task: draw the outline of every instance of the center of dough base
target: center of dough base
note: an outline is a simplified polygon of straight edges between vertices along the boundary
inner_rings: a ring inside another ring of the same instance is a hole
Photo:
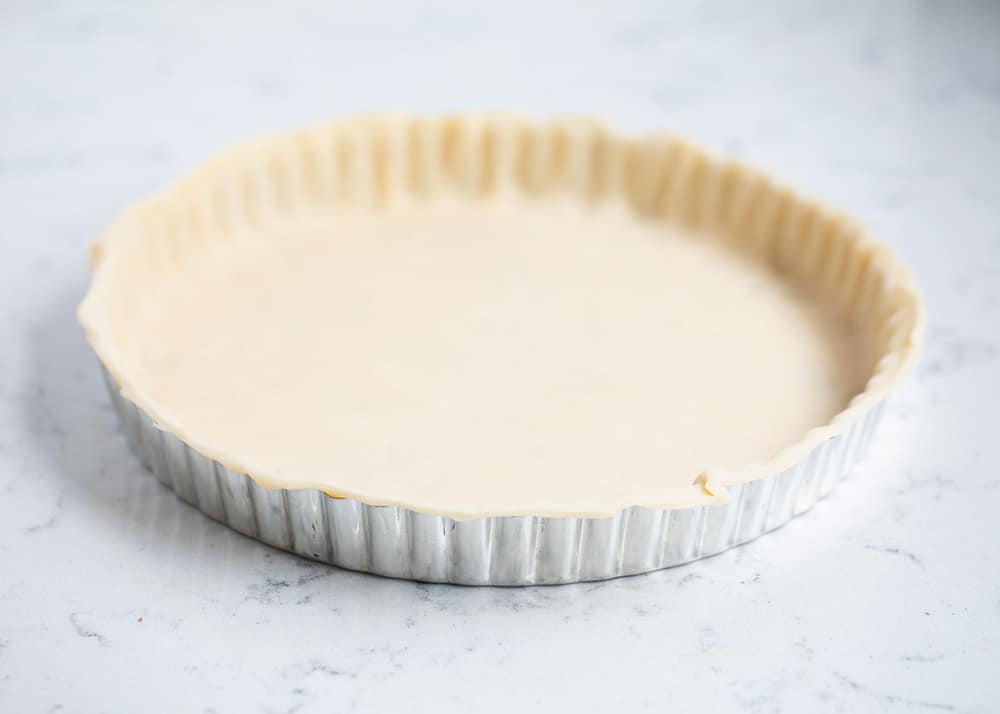
[[[252,233],[214,242],[196,259],[147,286],[135,326],[122,339],[136,379],[184,434],[195,434],[208,455],[249,471],[266,485],[317,488],[379,504],[398,504],[432,512],[584,514],[639,502],[667,501],[707,469],[737,467],[767,459],[832,418],[864,384],[860,350],[845,326],[819,310],[774,272],[727,248],[721,239],[685,234],[680,228],[639,218],[621,204],[500,199],[487,203],[438,202],[366,212],[318,211],[277,219]]]

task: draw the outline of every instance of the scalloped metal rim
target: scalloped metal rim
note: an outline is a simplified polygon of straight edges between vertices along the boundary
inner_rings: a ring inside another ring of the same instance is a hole
[[[168,431],[160,430],[140,408],[123,397],[107,371],[102,367],[107,387],[131,448],[160,481],[187,502],[219,522],[271,546],[343,568],[402,579],[470,585],[518,586],[599,580],[654,571],[707,557],[747,542],[781,526],[825,497],[864,453],[881,414],[884,400],[858,420],[850,429],[819,444],[804,459],[775,476],[731,486],[728,504],[679,509],[626,508],[609,518],[569,518],[500,516],[461,520],[396,507],[368,505],[355,500],[333,498],[318,490],[268,490],[246,475],[236,473],[197,452]]]

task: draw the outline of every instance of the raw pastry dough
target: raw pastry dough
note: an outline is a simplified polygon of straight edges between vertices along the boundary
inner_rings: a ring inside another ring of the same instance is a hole
[[[202,452],[273,487],[314,488],[364,501],[460,516],[487,514],[601,515],[629,505],[685,506],[725,499],[726,474],[766,475],[790,448],[842,412],[867,383],[885,346],[868,320],[857,318],[807,273],[844,254],[828,255],[818,218],[799,227],[813,230],[815,245],[768,253],[698,221],[670,221],[631,202],[627,174],[619,191],[542,191],[524,176],[508,190],[503,173],[477,192],[419,184],[407,167],[384,170],[375,201],[344,191],[360,150],[335,164],[342,182],[336,202],[301,197],[322,193],[321,166],[303,161],[297,183],[262,161],[283,191],[262,192],[258,173],[226,178],[218,166],[174,197],[195,207],[159,220],[137,216],[127,235],[103,242],[95,286],[81,313],[89,334],[130,397]],[[214,230],[197,196],[244,202],[245,223],[220,218]],[[444,171],[483,156],[449,147],[447,134],[440,141]],[[410,190],[393,191],[395,181],[409,181]]]

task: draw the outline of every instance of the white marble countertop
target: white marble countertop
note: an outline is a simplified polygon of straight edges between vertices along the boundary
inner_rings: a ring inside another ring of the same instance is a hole
[[[609,710],[792,712],[994,712],[1000,710],[1000,452],[996,415],[1000,386],[1000,4],[860,3],[716,4],[663,8],[620,4],[463,8],[459,4],[333,12],[282,2],[243,11],[193,1],[139,14],[126,4],[22,2],[0,8],[0,398],[0,710],[7,712],[223,712]],[[127,202],[154,190],[222,144],[350,111],[380,109],[506,108],[541,116],[570,112],[594,113],[625,129],[670,127],[714,149],[753,162],[858,215],[913,266],[929,303],[930,324],[924,360],[890,408],[871,455],[848,482],[807,516],[748,546],[672,571],[596,584],[532,589],[476,589],[397,582],[310,563],[238,536],[183,504],[145,472],[126,449],[73,312],[87,281],[85,246]]]

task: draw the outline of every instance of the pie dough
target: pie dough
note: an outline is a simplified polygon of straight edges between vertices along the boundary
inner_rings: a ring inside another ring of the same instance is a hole
[[[126,396],[200,452],[275,488],[316,488],[338,496],[460,517],[487,515],[606,515],[628,506],[683,507],[726,500],[726,484],[774,474],[818,440],[831,436],[900,372],[911,359],[920,311],[904,270],[842,218],[800,200],[739,167],[713,164],[696,150],[669,138],[630,142],[587,122],[535,127],[510,119],[433,121],[381,118],[327,126],[237,149],[125,217],[95,248],[96,277],[79,314],[90,339]]]

